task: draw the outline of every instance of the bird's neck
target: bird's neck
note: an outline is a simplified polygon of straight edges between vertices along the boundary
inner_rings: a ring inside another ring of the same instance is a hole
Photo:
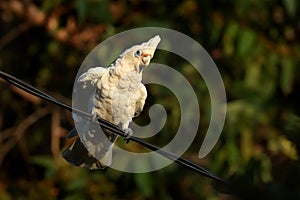
[[[115,62],[115,65],[111,65],[110,69],[109,70],[109,74],[108,74],[110,82],[114,84],[116,88],[117,88],[131,92],[136,90],[139,86],[141,82],[142,78],[142,71],[138,71],[133,69],[133,67],[129,67],[126,63],[122,62],[122,64],[117,62]]]

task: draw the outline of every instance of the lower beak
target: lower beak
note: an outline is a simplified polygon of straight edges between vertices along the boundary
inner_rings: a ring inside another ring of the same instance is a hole
[[[151,57],[150,55],[143,57],[142,60],[143,64],[146,66],[150,63]]]

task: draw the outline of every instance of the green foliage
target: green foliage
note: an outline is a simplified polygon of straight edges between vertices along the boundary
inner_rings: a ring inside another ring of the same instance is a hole
[[[89,21],[110,23],[112,18],[109,9],[110,4],[108,0],[89,0],[91,1],[83,0],[76,0],[76,9],[79,21],[81,22],[85,21]]]
[[[199,74],[185,61],[170,55],[162,51],[158,51],[154,58],[174,67],[188,79],[199,98],[201,117],[199,133],[191,147],[184,156],[203,165],[229,182],[229,187],[225,189],[204,178],[174,164],[160,171],[142,174],[121,173],[111,169],[103,171],[89,171],[71,166],[61,159],[60,152],[66,145],[65,135],[72,126],[71,116],[51,105],[43,103],[12,88],[0,80],[0,199],[104,199],[232,199],[238,196],[242,199],[300,199],[299,171],[300,135],[299,79],[300,46],[299,37],[299,14],[300,4],[297,0],[262,1],[258,0],[235,1],[231,0],[201,1],[192,0],[184,1],[151,1],[137,0],[127,1],[93,0],[17,1],[8,0],[0,2],[0,70],[8,72],[57,97],[70,104],[73,82],[80,64],[91,49],[106,38],[127,29],[146,26],[162,26],[182,32],[199,41],[212,57],[220,70],[226,89],[228,101],[226,123],[220,139],[213,151],[205,159],[199,160],[197,156],[199,148],[210,120],[210,97],[204,82]],[[145,111],[155,102],[164,105],[168,114],[166,125],[160,134],[150,139],[152,143],[163,146],[169,142],[178,128],[180,113],[178,102],[172,93],[165,88],[157,85],[147,86],[149,94]],[[149,116],[145,112],[136,120],[142,124],[149,122]],[[139,150],[140,146],[133,144],[123,146]],[[110,52],[120,51],[111,47]],[[107,57],[105,53],[98,58]]]
[[[153,195],[153,189],[152,191],[153,185],[153,179],[151,177],[150,173],[144,173],[142,174],[136,174],[135,176],[135,180],[137,184],[137,188],[141,193],[141,195],[145,197],[149,197]]]

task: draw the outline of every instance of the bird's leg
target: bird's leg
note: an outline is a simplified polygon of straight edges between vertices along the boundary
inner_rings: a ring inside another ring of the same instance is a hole
[[[129,143],[129,140],[133,134],[133,132],[131,128],[125,128],[124,131],[125,134],[124,141],[126,141],[126,143]]]

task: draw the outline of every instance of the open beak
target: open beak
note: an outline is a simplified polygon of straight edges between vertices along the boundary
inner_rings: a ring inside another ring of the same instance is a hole
[[[146,55],[148,56],[142,56],[142,61],[145,66],[149,65],[150,62],[152,57],[151,55]]]
[[[143,64],[147,66],[150,62],[150,60],[151,60],[158,45],[161,40],[162,39],[158,36],[160,35],[156,35],[156,36],[152,38],[147,42],[142,44],[144,47],[144,49],[142,55],[142,60]]]

